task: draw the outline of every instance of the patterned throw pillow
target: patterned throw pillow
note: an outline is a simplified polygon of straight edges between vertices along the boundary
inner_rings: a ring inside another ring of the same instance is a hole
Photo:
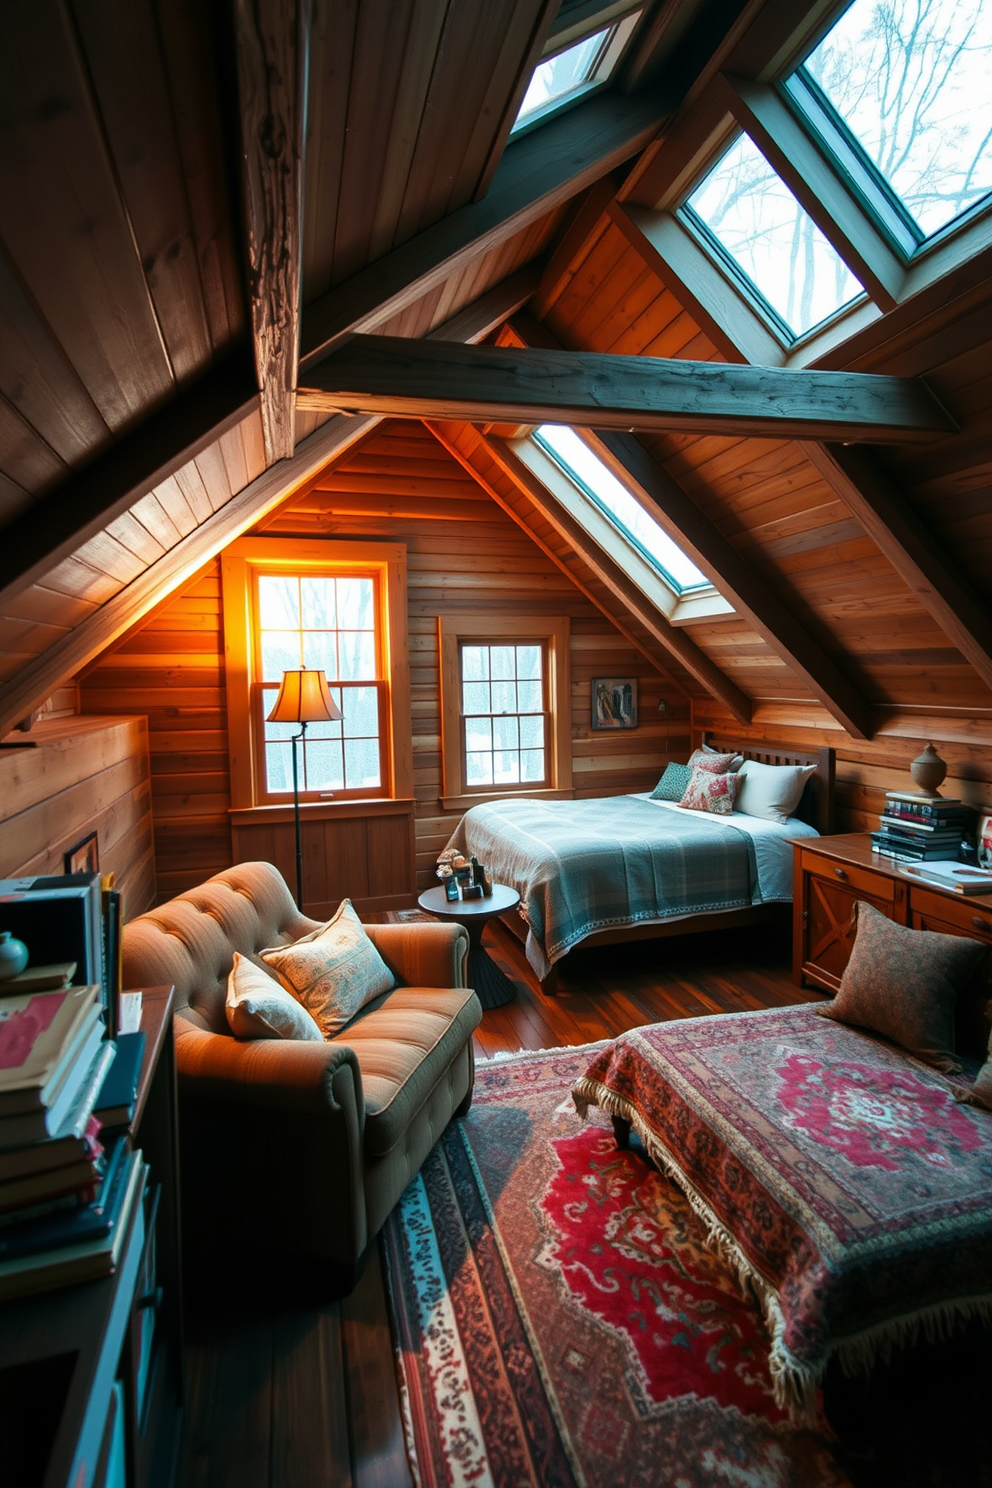
[[[704,747],[693,752],[688,762],[690,769],[697,769],[715,773],[736,773],[743,761],[743,756],[726,753],[721,754]]]
[[[679,802],[684,794],[690,782],[692,771],[689,765],[669,761],[662,776],[652,793],[650,799]]]
[[[225,1009],[229,1026],[236,1037],[242,1039],[281,1038],[321,1042],[324,1036],[308,1011],[270,975],[236,951],[229,977]]]
[[[261,958],[273,968],[283,985],[311,1015],[325,1038],[330,1038],[348,1023],[363,1006],[395,985],[395,979],[366,933],[350,901],[345,899],[329,922],[288,946],[261,951]]]
[[[738,777],[734,772],[715,773],[707,768],[694,768],[689,784],[678,805],[684,808],[702,811],[714,814],[732,814]]]
[[[893,1040],[913,1055],[943,1071],[953,1073],[962,1068],[954,1055],[954,1012],[959,993],[966,987],[986,953],[984,944],[960,937],[913,929],[896,924],[871,905],[859,900],[855,905],[856,938],[834,1002],[818,1006],[816,1011],[827,1018],[871,1030]]]

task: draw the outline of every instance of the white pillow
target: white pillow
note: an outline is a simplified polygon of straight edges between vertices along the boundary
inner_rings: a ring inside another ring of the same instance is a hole
[[[346,899],[327,923],[288,946],[261,951],[261,958],[274,969],[282,984],[310,1013],[325,1038],[334,1037],[366,1003],[395,986],[395,979],[365,931],[350,901]]]
[[[323,1035],[310,1013],[271,976],[239,953],[235,953],[229,980],[225,1007],[228,1023],[235,1036],[242,1039],[281,1038],[323,1042]]]
[[[816,766],[776,766],[746,759],[739,770],[739,785],[734,805],[736,811],[757,817],[783,823],[791,817],[801,798],[806,782],[815,771]]]

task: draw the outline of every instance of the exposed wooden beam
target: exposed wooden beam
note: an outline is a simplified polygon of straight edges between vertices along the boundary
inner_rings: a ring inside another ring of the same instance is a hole
[[[168,477],[245,418],[259,402],[249,357],[240,353],[229,358],[101,454],[93,462],[26,508],[4,527],[0,551],[0,599],[8,599],[27,588]]]
[[[573,276],[575,265],[581,262],[591,242],[600,230],[599,226],[615,194],[616,183],[611,173],[589,188],[551,253],[535,298],[534,313],[541,319],[560,296]]]
[[[542,262],[533,262],[512,274],[428,333],[425,340],[473,345],[483,339],[510,317],[519,311],[533,296],[541,281],[543,266]]]
[[[560,0],[541,0],[532,29],[529,43],[513,89],[507,100],[500,123],[473,195],[475,200],[481,199],[488,193],[534,70],[538,64],[559,8]]]
[[[950,640],[968,660],[988,687],[992,687],[992,615],[968,584],[922,520],[898,492],[869,452],[858,448],[803,443],[806,454]]]
[[[310,0],[234,0],[234,19],[242,147],[242,172],[250,315],[261,407],[264,447],[269,463],[292,456],[294,444],[294,399],[300,335],[300,274],[302,195],[301,185],[307,56],[310,25]]]
[[[49,696],[54,688],[85,665],[195,573],[198,568],[262,518],[333,459],[363,437],[380,421],[376,417],[340,418],[324,424],[299,445],[291,459],[277,463],[245,487],[91,615],[0,687],[0,738]]]
[[[311,410],[347,410],[410,417],[438,417],[480,422],[576,422],[601,428],[696,431],[711,433],[891,443],[952,431],[956,425],[922,381],[865,374],[828,373],[565,351],[440,345],[394,337],[357,336],[308,371],[298,393],[298,407]]]
[[[596,437],[595,445],[627,487],[631,488],[642,504],[770,646],[854,738],[871,738],[871,716],[868,702],[846,676],[841,666],[831,658],[676,482],[633,435],[603,432]]]
[[[618,600],[609,605],[604,599],[604,585],[598,590],[590,583],[587,567],[579,554],[573,555],[587,572],[578,571],[550,544],[533,531],[522,514],[480,465],[477,456],[484,443],[484,436],[472,426],[428,421],[425,426],[466,471],[521,530],[578,589],[583,595],[649,662],[662,677],[689,701],[692,696],[665,663],[670,659],[664,648],[653,649],[637,634],[632,624],[634,617]]]
[[[503,242],[638,153],[655,135],[666,118],[665,104],[644,93],[630,99],[602,93],[512,143],[505,150],[486,198],[458,209],[305,308],[302,322],[301,365],[304,369],[352,333],[371,330],[412,303],[481,254]]]

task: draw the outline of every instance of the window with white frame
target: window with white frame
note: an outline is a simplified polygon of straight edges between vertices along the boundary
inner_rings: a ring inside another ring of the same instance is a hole
[[[606,84],[615,71],[640,18],[642,10],[638,9],[609,24],[603,25],[576,40],[572,39],[557,45],[550,42],[547,55],[536,66],[511,131],[511,137],[559,112]]]

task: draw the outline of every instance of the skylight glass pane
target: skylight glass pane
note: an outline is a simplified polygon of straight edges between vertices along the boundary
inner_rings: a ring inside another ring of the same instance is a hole
[[[616,27],[606,27],[539,64],[533,75],[514,125],[514,130],[518,129],[536,115],[565,100],[587,85],[593,78],[606,41]]]
[[[988,0],[856,0],[804,64],[926,237],[933,234],[992,190],[992,6]]]
[[[747,134],[742,135],[705,178],[686,203],[795,337],[800,336],[831,316],[864,292],[860,284]]]
[[[542,425],[537,432],[538,439],[573,479],[592,496],[623,533],[634,541],[653,565],[679,594],[698,587],[709,587],[709,581],[575,432],[566,426]]]

